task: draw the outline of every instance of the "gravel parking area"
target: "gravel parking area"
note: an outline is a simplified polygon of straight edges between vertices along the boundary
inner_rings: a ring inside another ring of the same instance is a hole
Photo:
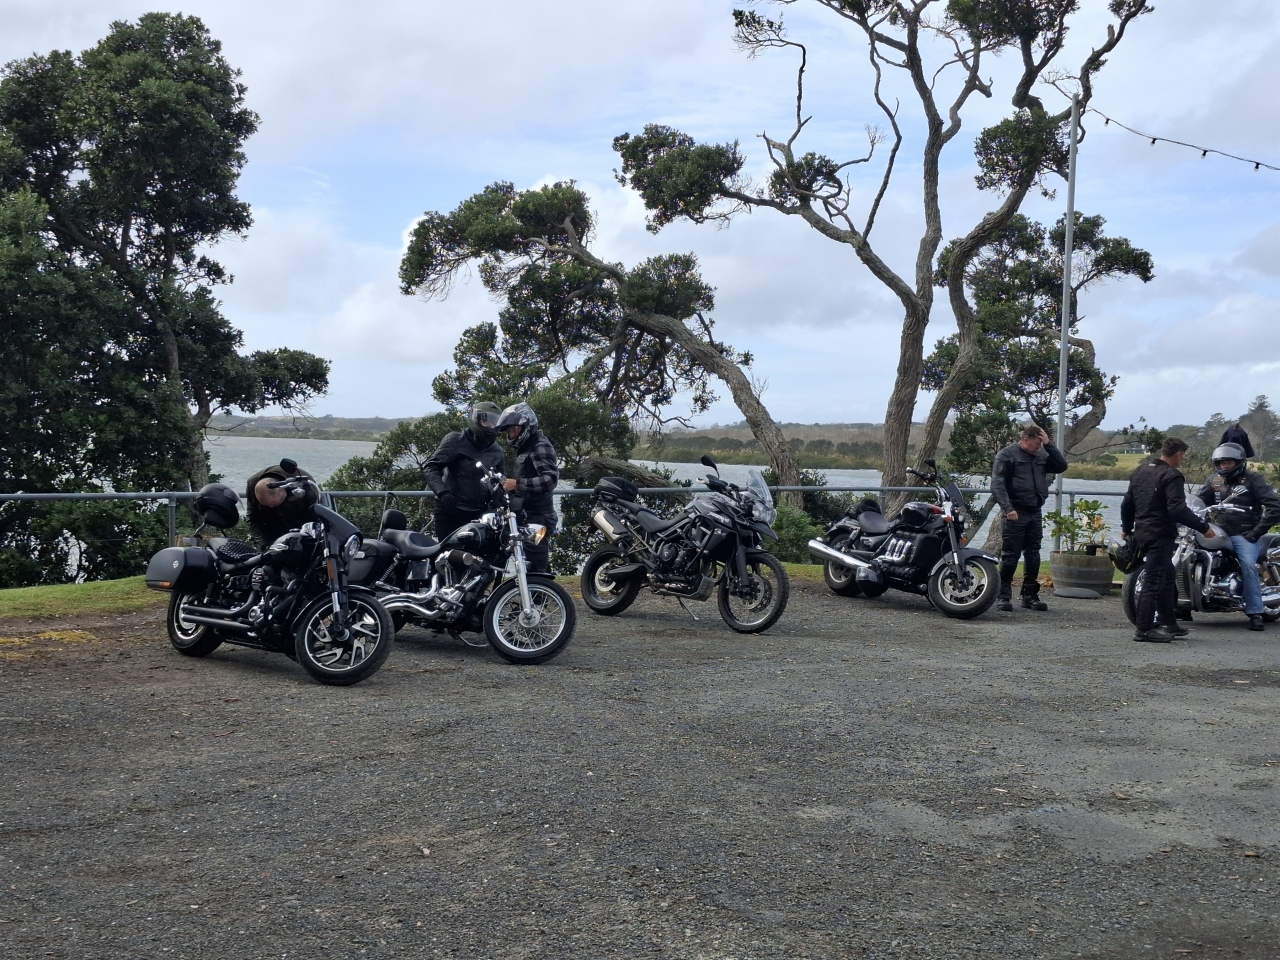
[[[410,629],[376,677],[350,690],[316,686],[287,658],[227,646],[198,662],[170,650],[159,613],[47,622],[0,620],[0,708],[6,776],[0,779],[0,954],[9,958],[447,957],[452,958],[841,958],[1274,957],[1280,954],[1280,740],[1280,629],[1249,634],[1241,617],[1201,617],[1190,640],[1167,645],[1132,643],[1117,600],[1052,601],[1049,613],[988,614],[975,622],[945,620],[922,599],[893,593],[874,601],[833,598],[819,584],[797,583],[787,615],[759,638],[730,633],[711,604],[694,605],[697,623],[672,600],[645,595],[628,614],[608,620],[581,609],[577,639],[551,664],[520,669],[447,639]]]

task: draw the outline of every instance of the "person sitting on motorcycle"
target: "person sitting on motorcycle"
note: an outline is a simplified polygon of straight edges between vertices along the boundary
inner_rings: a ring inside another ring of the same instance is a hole
[[[523,497],[523,509],[528,522],[546,525],[547,535],[539,545],[526,544],[524,550],[530,573],[550,573],[550,539],[556,530],[557,521],[552,494],[559,482],[556,450],[539,428],[537,414],[527,403],[519,402],[508,407],[502,413],[498,426],[516,450],[516,477],[505,480],[505,488]]]
[[[293,461],[286,460],[258,471],[248,480],[245,497],[247,506],[247,522],[250,532],[258,546],[264,549],[285,533],[297,529],[312,519],[311,508],[319,499],[319,488],[309,474],[299,469]],[[270,483],[293,479],[299,476],[309,481],[302,487],[292,491],[281,487],[271,488]]]
[[[1215,472],[1197,494],[1207,506],[1224,505],[1244,508],[1244,512],[1219,511],[1214,521],[1228,533],[1240,568],[1245,604],[1250,630],[1263,630],[1261,583],[1257,568],[1260,538],[1274,525],[1280,522],[1280,497],[1259,473],[1248,470],[1244,449],[1236,443],[1226,443],[1216,448],[1212,455]]]
[[[474,404],[469,414],[469,423],[467,428],[447,434],[424,466],[424,479],[427,486],[436,496],[434,531],[436,539],[442,540],[464,524],[478,518],[490,508],[491,493],[483,481],[485,468],[502,473],[505,463],[505,455],[496,441],[498,435],[497,426],[502,411],[495,403],[484,401]]]

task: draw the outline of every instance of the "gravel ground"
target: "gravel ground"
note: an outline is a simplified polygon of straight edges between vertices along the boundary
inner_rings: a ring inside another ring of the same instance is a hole
[[[945,620],[922,599],[894,593],[874,601],[837,599],[815,584],[797,584],[787,616],[767,636],[736,636],[703,604],[696,623],[671,600],[645,595],[628,614],[609,620],[582,611],[575,642],[552,664],[520,669],[452,641],[410,629],[380,674],[353,689],[321,688],[285,657],[226,647],[198,662],[170,650],[158,613],[52,622],[0,621],[0,707],[6,775],[0,782],[0,956],[93,958],[442,957],[473,958],[838,958],[1275,957],[1278,953],[1280,631],[1247,633],[1242,618],[1202,617],[1190,642],[1133,644],[1117,600],[1053,602],[1050,613],[989,614],[973,623]]]

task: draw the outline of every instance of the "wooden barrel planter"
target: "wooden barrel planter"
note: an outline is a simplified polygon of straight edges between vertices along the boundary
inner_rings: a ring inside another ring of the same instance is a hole
[[[1050,568],[1055,590],[1064,589],[1084,589],[1093,590],[1104,596],[1111,592],[1114,567],[1110,559],[1105,553],[1094,554],[1057,551],[1050,554]]]

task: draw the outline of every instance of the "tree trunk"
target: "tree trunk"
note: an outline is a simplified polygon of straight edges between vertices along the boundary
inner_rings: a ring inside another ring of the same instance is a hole
[[[922,304],[906,313],[900,343],[900,352],[897,374],[886,411],[884,437],[884,469],[881,482],[885,486],[905,486],[908,479],[906,472],[909,441],[913,415],[923,368],[923,341],[928,319],[928,307]],[[906,500],[905,493],[885,494],[886,515],[894,515]]]
[[[677,343],[695,360],[728,386],[735,403],[747,422],[754,436],[768,455],[772,468],[781,486],[800,486],[800,475],[790,447],[779,425],[773,420],[749,379],[740,367],[726,358],[710,344],[688,328],[685,324],[665,315],[629,310],[628,317],[634,326],[654,335],[666,337]],[[781,494],[782,501],[797,509],[803,509],[802,493],[797,492]]]

